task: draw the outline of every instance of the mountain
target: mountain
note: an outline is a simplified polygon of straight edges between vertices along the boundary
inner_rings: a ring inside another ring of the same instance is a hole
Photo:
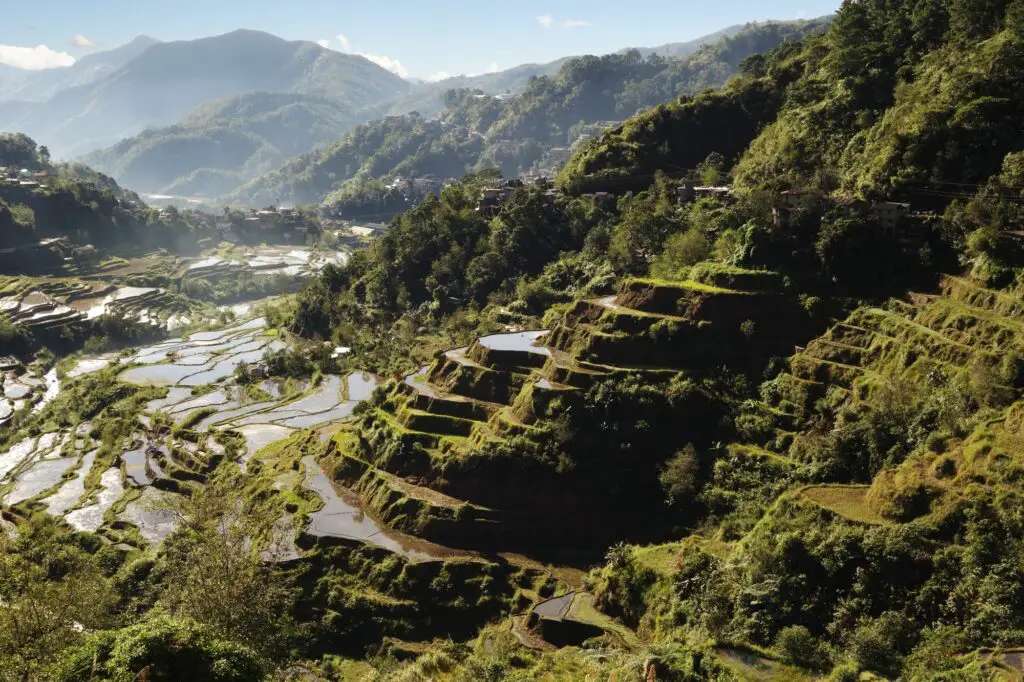
[[[56,157],[78,156],[135,134],[149,126],[168,125],[204,102],[253,91],[336,97],[354,108],[373,105],[403,93],[413,86],[363,57],[333,52],[310,42],[290,42],[262,32],[241,30],[212,38],[154,44],[122,68],[89,85],[66,89],[43,103],[0,102],[0,129],[23,131],[47,143]]]
[[[441,112],[444,107],[444,94],[451,89],[477,89],[489,94],[518,93],[525,89],[530,79],[534,77],[557,75],[562,66],[573,57],[565,57],[545,64],[525,64],[497,72],[470,76],[456,76],[432,83],[420,83],[418,88],[393,102],[388,113],[394,115],[416,112],[429,117]],[[673,59],[681,59],[694,53],[702,46],[737,34],[758,24],[754,22],[746,24],[737,24],[687,42],[671,43],[655,47],[623,48],[618,54],[636,51],[644,57],[655,55]],[[763,22],[770,25],[779,22]]]
[[[838,15],[843,24],[803,48],[787,47],[746,63],[743,75],[719,91],[705,93],[638,116],[588,146],[569,163],[559,182],[567,191],[588,191],[598,187],[643,188],[659,169],[693,169],[713,152],[723,156],[740,190],[818,186],[868,198],[881,196],[930,205],[970,188],[945,183],[983,183],[1000,169],[1006,149],[1024,146],[1024,139],[1011,121],[1024,112],[1024,104],[1016,72],[1021,52],[1015,33],[1008,31],[965,47],[966,38],[946,40],[947,33],[956,30],[968,36],[980,35],[962,15],[953,13],[966,28],[951,24],[944,7],[929,5],[913,12],[902,10],[903,25],[850,9]],[[976,23],[990,21],[985,14]]]
[[[444,97],[447,92],[454,89],[466,89],[479,90],[487,94],[516,93],[521,92],[533,77],[554,76],[570,57],[566,57],[546,64],[524,64],[502,71],[472,76],[456,76],[432,83],[424,83],[407,94],[391,102],[388,114],[399,115],[416,112],[424,116],[434,116],[445,109]]]
[[[353,190],[345,182],[360,183],[387,177],[429,174],[456,178],[469,171],[496,167],[508,178],[538,166],[551,169],[572,144],[647,107],[725,83],[747,57],[824,28],[828,20],[766,23],[748,26],[734,36],[706,45],[686,59],[678,60],[652,55],[644,59],[638,52],[567,59],[554,76],[533,76],[521,93],[509,99],[496,98],[474,90],[450,90],[446,95],[447,109],[434,121],[418,116],[393,117],[359,126],[330,147],[293,159],[281,169],[251,182],[227,198],[229,202],[258,206],[279,201],[305,203],[348,198]]]
[[[690,41],[671,43],[653,47],[624,48],[620,53],[636,50],[645,57],[654,54],[668,58],[681,58],[696,52],[702,45],[735,35],[753,24],[736,24]]]
[[[137,135],[85,156],[83,162],[141,192],[158,194],[214,197],[229,193],[247,181],[278,168],[288,159],[339,137],[356,124],[371,118],[377,111],[356,111],[340,101],[322,96],[285,93],[251,92],[205,103],[187,114],[175,125],[148,129]]]
[[[49,353],[21,357],[48,389],[5,380],[5,398],[24,400],[0,437],[5,459],[0,665],[10,678],[94,682],[143,678],[236,681],[278,679],[464,682],[470,680],[1009,682],[1024,673],[1024,138],[1024,3],[1020,0],[845,1],[828,29],[744,60],[729,83],[633,115],[577,152],[554,191],[525,184],[492,203],[495,173],[470,174],[397,216],[367,247],[323,271],[289,303],[256,310],[263,320],[127,352],[87,375]],[[389,156],[405,125],[426,138],[433,124],[489,130],[509,104],[465,91],[451,96],[445,120],[382,120],[347,141],[349,159]],[[190,265],[151,253],[128,264],[106,261],[107,277],[168,278],[162,262],[181,275],[165,292],[176,297],[237,275],[219,256]],[[602,95],[632,61],[656,77],[658,60],[628,54],[575,64],[530,97],[562,96],[581,69],[598,79],[581,101],[612,108],[620,100]],[[0,138],[0,164],[46,166],[45,155],[27,137]],[[27,304],[32,289],[73,295],[75,281],[18,277],[0,284]],[[0,212],[0,238],[38,223],[39,211],[16,200]],[[176,389],[129,383],[124,364],[160,363],[142,371],[180,382]],[[242,424],[272,418],[297,427],[253,442]],[[255,368],[202,370],[240,361],[271,341],[280,344]],[[693,178],[732,182],[731,192],[695,190]],[[98,202],[72,194],[65,198],[87,216]],[[11,323],[0,326],[3,352],[12,353]],[[349,404],[312,414],[324,398]],[[309,424],[343,413],[329,428]],[[238,466],[247,445],[260,453]],[[912,207],[884,200],[915,196]]]
[[[0,69],[0,100],[14,100],[39,102],[46,101],[62,90],[70,88],[88,85],[118,70],[137,57],[150,47],[160,42],[156,39],[145,36],[139,36],[127,44],[111,50],[89,54],[84,56],[68,67],[30,71],[12,68],[13,73],[7,75]]]

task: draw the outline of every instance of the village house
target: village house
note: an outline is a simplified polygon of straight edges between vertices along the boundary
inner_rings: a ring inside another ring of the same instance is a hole
[[[501,185],[493,187],[486,188],[482,190],[479,202],[476,211],[491,214],[496,213],[504,203],[509,199],[516,189],[523,186],[522,181],[517,179],[504,181]]]
[[[879,225],[885,235],[900,242],[905,249],[911,250],[917,248],[923,241],[929,216],[911,213],[911,204],[891,201],[868,202],[856,197],[842,196],[827,196],[820,198],[824,204],[832,206],[843,206],[863,215],[873,218]],[[810,193],[804,190],[788,190],[781,193],[778,201],[773,208],[773,221],[776,228],[781,228],[789,224],[793,217],[794,212],[808,201]]]
[[[821,199],[827,204],[835,206],[843,206],[868,215],[877,220],[885,233],[894,237],[909,220],[911,204],[887,201],[879,202],[867,202],[856,197],[828,196]],[[808,200],[810,193],[804,190],[788,190],[781,193],[779,200],[773,208],[773,219],[776,227],[783,227],[789,223],[795,210]]]
[[[725,201],[730,201],[733,197],[733,192],[731,187],[725,186],[700,186],[691,181],[684,181],[680,186],[678,190],[678,199],[680,204],[686,204],[704,198],[715,198]]]
[[[353,235],[363,237],[376,237],[385,233],[390,229],[387,224],[372,222],[363,222],[356,225],[351,225],[348,229]]]

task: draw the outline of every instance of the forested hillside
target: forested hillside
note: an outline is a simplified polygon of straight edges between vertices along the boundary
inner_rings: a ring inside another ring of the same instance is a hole
[[[43,239],[67,237],[72,247],[90,244],[98,248],[126,251],[159,248],[192,249],[199,236],[196,223],[188,220],[186,214],[178,214],[175,220],[158,220],[157,211],[150,208],[134,193],[121,187],[111,178],[81,164],[55,164],[51,160],[47,149],[24,134],[0,134],[0,167],[7,169],[0,177],[0,248],[31,246]],[[5,269],[34,269],[31,259],[19,262],[21,252],[5,253]],[[33,174],[26,178],[19,173],[22,169]]]
[[[1020,570],[1021,375],[1019,206],[1022,141],[1014,118],[1024,2],[846,2],[828,33],[744,62],[744,75],[723,89],[643,113],[580,151],[560,180],[561,196],[525,186],[489,218],[474,211],[485,178],[471,177],[396,219],[390,232],[345,269],[332,269],[302,296],[293,328],[349,346],[380,369],[413,368],[408,351],[443,333],[460,342],[504,325],[551,331],[514,351],[486,337],[434,358],[362,414],[347,454],[379,478],[383,471],[507,511],[514,502],[545,511],[543,533],[578,542],[603,530],[624,540],[584,582],[599,609],[636,634],[637,642],[596,663],[582,650],[434,649],[400,669],[377,667],[386,680],[425,676],[467,680],[484,668],[525,679],[557,668],[561,680],[614,671],[625,679],[831,679],[984,680],[1018,675],[1023,618],[1014,605],[1024,585]],[[733,176],[735,196],[680,199],[684,179],[724,182]],[[465,414],[469,443],[459,442],[453,401],[500,403],[488,419]],[[622,632],[602,625],[606,645]],[[584,533],[578,505],[589,510]],[[878,200],[905,197],[912,206]]]
[[[84,157],[83,162],[118,179],[124,184],[142,192],[175,195],[216,197],[230,192],[246,181],[277,169],[288,159],[337,138],[356,124],[374,116],[374,109],[357,111],[340,101],[321,96],[255,92],[203,104],[172,126],[148,129],[142,133]]]
[[[435,174],[444,177],[458,177],[467,172],[497,167],[505,177],[513,177],[541,162],[552,148],[569,147],[589,125],[623,119],[643,108],[724,83],[736,70],[744,58],[823,28],[828,19],[814,21],[750,25],[735,35],[704,46],[684,60],[672,60],[653,54],[645,58],[635,51],[601,57],[583,57],[566,61],[555,76],[531,78],[524,92],[506,101],[467,90],[450,91],[446,98],[448,108],[434,121],[418,115],[391,117],[360,126],[333,145],[290,161],[280,170],[252,182],[229,197],[230,201],[259,206],[276,201],[309,203],[351,194],[353,188],[344,188],[345,183],[361,184],[386,176]]]
[[[578,155],[566,169],[560,184],[571,192],[619,186],[635,187],[650,183],[655,169],[693,168],[712,151],[723,155],[740,191],[810,185],[868,196],[887,196],[925,204],[982,183],[998,170],[1007,151],[1019,148],[1022,134],[1009,123],[1022,107],[1018,79],[1017,9],[987,2],[971,17],[964,7],[939,2],[901,3],[889,10],[867,3],[844,8],[837,18],[838,26],[823,36],[808,38],[802,47],[786,47],[744,63],[742,75],[722,90],[685,98],[634,118]]]

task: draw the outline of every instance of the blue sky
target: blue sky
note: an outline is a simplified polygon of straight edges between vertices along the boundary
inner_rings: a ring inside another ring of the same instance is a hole
[[[65,65],[91,51],[116,47],[143,33],[163,40],[192,39],[245,28],[268,31],[285,38],[319,41],[332,49],[360,53],[405,76],[426,78],[504,69],[526,62],[544,62],[575,54],[604,54],[629,46],[649,46],[689,40],[733,24],[756,20],[809,18],[835,11],[840,0],[733,0],[729,2],[696,2],[692,0],[644,0],[640,2],[612,2],[608,0],[517,0],[513,2],[482,2],[478,0],[398,0],[369,2],[345,0],[51,0],[40,2],[8,1],[4,6],[0,34],[0,62],[32,69]]]

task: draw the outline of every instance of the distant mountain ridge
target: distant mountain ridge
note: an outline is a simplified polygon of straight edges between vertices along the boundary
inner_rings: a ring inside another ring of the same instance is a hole
[[[805,22],[767,22],[733,26],[692,41],[631,50],[621,65],[598,57],[568,57],[545,64],[524,64],[503,71],[414,84],[358,56],[331,51],[311,42],[289,41],[258,31],[244,30],[197,40],[162,43],[144,36],[120,48],[87,56],[71,67],[37,72],[36,77],[77,85],[60,89],[45,102],[18,100],[0,101],[0,129],[24,131],[47,145],[55,158],[76,157],[139,192],[212,198],[232,194],[242,185],[284,166],[287,160],[338,140],[355,126],[386,115],[418,113],[427,118],[444,113],[449,91],[526,94],[514,113],[504,104],[489,105],[467,129],[490,130],[481,150],[458,141],[423,140],[434,152],[407,146],[414,136],[386,156],[410,155],[358,173],[359,177],[377,177],[402,167],[410,172],[445,149],[460,149],[444,164],[427,166],[459,174],[469,167],[498,165],[508,174],[531,165],[550,148],[571,143],[570,126],[622,118],[642,107],[669,100],[683,92],[721,84],[737,68],[739,58],[803,31]],[[566,84],[598,79],[602,93],[576,94],[556,84],[568,64],[575,64]],[[356,165],[331,172],[338,176],[311,196],[320,199],[358,171],[363,161],[352,159]],[[0,70],[0,93],[11,92],[27,72]],[[412,122],[400,135],[411,134],[416,125]]]
[[[87,85],[64,89],[45,102],[0,102],[0,129],[25,132],[47,145],[56,157],[76,156],[108,145],[152,126],[169,125],[200,104],[229,96],[255,91],[336,97],[356,108],[376,104],[408,91],[413,85],[363,57],[335,52],[307,41],[289,41],[258,31],[243,30],[199,40],[152,44],[119,69]]]
[[[141,192],[193,196],[214,196],[230,192],[246,181],[280,167],[287,159],[338,138],[353,126],[380,114],[375,110],[354,110],[338,100],[321,96],[290,93],[250,92],[202,104],[171,126],[148,129],[137,135],[83,157],[83,162]]]
[[[225,199],[230,203],[257,206],[280,202],[300,204],[325,201],[337,204],[357,199],[356,194],[382,195],[382,180],[422,175],[459,177],[466,173],[497,167],[507,178],[543,165],[548,167],[575,142],[600,131],[603,125],[625,119],[641,110],[724,84],[736,72],[744,59],[824,29],[831,20],[827,17],[810,21],[752,23],[739,32],[702,46],[686,59],[668,59],[653,53],[645,58],[635,50],[601,57],[589,56],[566,59],[555,75],[530,78],[524,91],[510,99],[490,97],[471,89],[448,91],[446,109],[433,121],[422,115],[391,117],[361,125],[330,146],[290,160],[279,170],[253,180]]]
[[[126,44],[110,50],[89,54],[82,57],[69,67],[55,68],[32,71],[4,65],[0,65],[0,100],[12,100],[28,102],[40,102],[48,100],[62,90],[90,84],[123,67],[150,47],[159,43],[157,39],[146,36],[139,36]]]
[[[354,126],[385,115],[403,115],[414,111],[428,117],[443,113],[446,93],[453,90],[472,90],[492,94],[525,92],[533,78],[555,77],[566,63],[577,58],[567,57],[544,64],[524,64],[502,71],[469,76],[461,75],[433,83],[410,83],[406,91],[385,102],[361,107],[352,105],[350,101],[303,94],[274,95],[266,91],[237,94],[203,103],[166,126],[152,127],[82,157],[83,162],[117,178],[120,182],[141,192],[181,196],[200,196],[209,199],[232,192],[243,183],[281,167],[287,159],[304,153],[338,139]],[[690,48],[672,48],[680,54],[721,35],[743,29],[736,26],[684,44]],[[664,46],[644,50],[649,54],[669,49]]]

